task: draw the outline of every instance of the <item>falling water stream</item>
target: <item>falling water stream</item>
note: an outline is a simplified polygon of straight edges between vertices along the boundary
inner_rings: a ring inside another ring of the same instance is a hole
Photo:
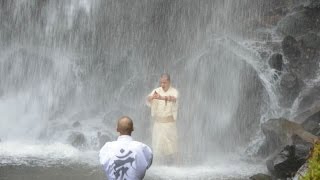
[[[263,161],[249,159],[248,147],[257,145],[252,140],[259,138],[259,123],[268,117],[283,113],[277,106],[277,91],[273,86],[274,74],[253,48],[247,44],[254,44],[251,40],[247,19],[259,19],[266,5],[262,0],[247,0],[235,1],[205,0],[201,1],[187,0],[170,1],[166,0],[70,0],[66,1],[30,0],[10,0],[0,2],[0,76],[0,159],[1,166],[16,165],[22,164],[28,166],[38,165],[45,166],[60,164],[76,163],[98,166],[97,147],[97,132],[102,132],[114,139],[117,135],[115,131],[115,120],[122,115],[132,116],[135,124],[134,139],[151,144],[150,112],[145,103],[145,96],[158,85],[159,75],[165,71],[172,75],[172,84],[180,91],[180,104],[178,118],[179,146],[183,161],[181,165],[173,166],[162,166],[154,165],[147,173],[148,179],[244,179],[253,174],[266,171]],[[86,137],[86,146],[80,150],[70,145],[68,138],[73,131],[81,132]],[[73,126],[78,121],[80,126]]]

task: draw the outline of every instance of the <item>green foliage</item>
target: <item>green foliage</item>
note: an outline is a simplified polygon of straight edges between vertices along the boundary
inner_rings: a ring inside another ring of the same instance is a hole
[[[311,156],[308,161],[308,168],[307,172],[304,176],[299,179],[304,180],[320,180],[320,143],[315,143],[312,152]]]

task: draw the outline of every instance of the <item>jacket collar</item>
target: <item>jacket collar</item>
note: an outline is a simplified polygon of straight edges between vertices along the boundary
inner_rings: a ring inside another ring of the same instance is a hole
[[[132,141],[133,139],[131,136],[127,135],[122,135],[118,137],[117,141]]]

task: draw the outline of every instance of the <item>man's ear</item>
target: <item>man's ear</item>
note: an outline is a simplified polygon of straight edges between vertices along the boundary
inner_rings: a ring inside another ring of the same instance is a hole
[[[118,127],[116,128],[117,132],[120,132]]]
[[[132,131],[134,131],[134,127],[132,127]]]

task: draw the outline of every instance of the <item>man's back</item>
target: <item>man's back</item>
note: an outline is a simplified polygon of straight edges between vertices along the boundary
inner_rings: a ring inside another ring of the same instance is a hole
[[[121,135],[123,136],[119,136],[117,141],[107,142],[102,148],[99,155],[100,159],[100,163],[102,164],[104,169],[107,174],[109,180],[125,180],[123,179],[130,180],[139,180],[143,178],[147,169],[151,166],[152,162],[152,152],[150,148],[146,145],[137,141],[133,141],[131,136],[125,135]]]

